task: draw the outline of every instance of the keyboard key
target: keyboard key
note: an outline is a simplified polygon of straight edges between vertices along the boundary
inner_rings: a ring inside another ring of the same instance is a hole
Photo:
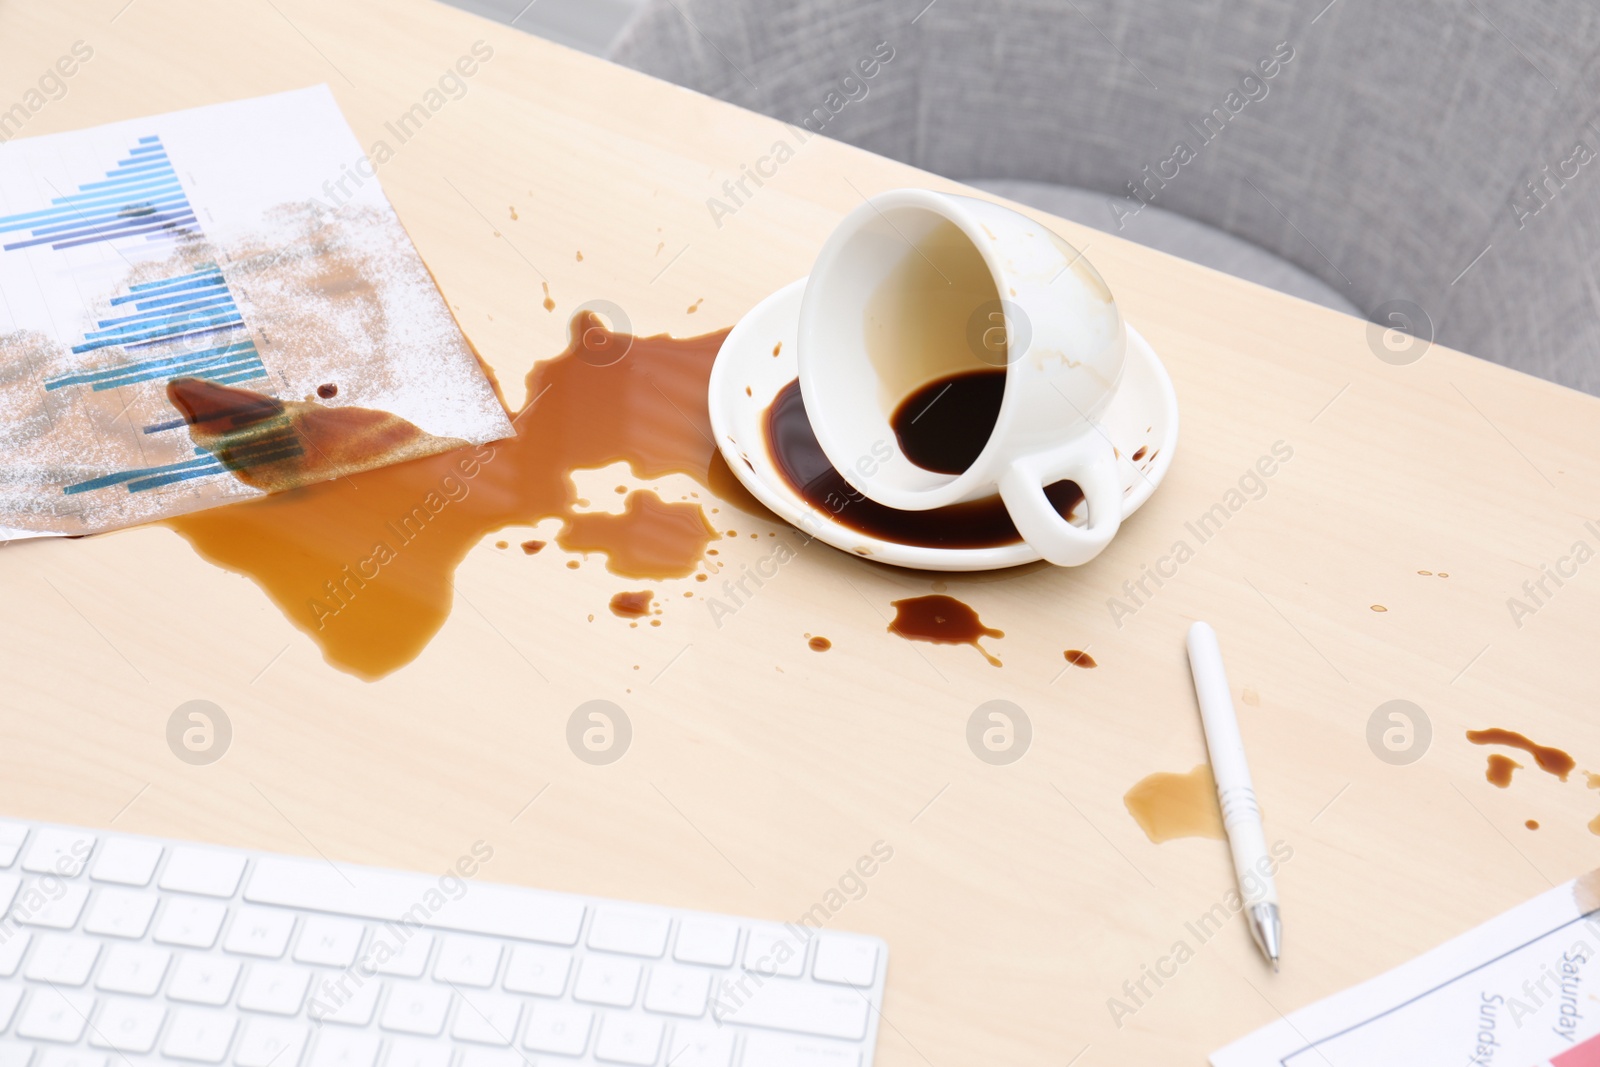
[[[239,961],[217,956],[182,955],[167,986],[165,997],[171,1000],[220,1007],[229,1001],[241,967]]]
[[[308,1035],[308,1028],[302,1024],[274,1020],[252,1019],[247,1021],[233,1059],[239,1067],[296,1067]]]
[[[20,985],[6,985],[0,987],[0,1031],[5,1030],[10,1024],[21,998],[23,990]],[[4,1063],[0,1063],[0,1067],[4,1067]]]
[[[417,902],[438,891],[435,876],[349,867],[337,871],[324,862],[265,855],[257,859],[243,897],[249,901],[379,920],[416,922]],[[470,893],[449,901],[420,921],[436,929],[522,939],[570,947],[577,943],[586,909],[582,900],[508,886],[475,882]]]
[[[40,936],[25,972],[25,977],[32,981],[70,987],[81,986],[86,982],[99,953],[100,943],[89,938],[56,934],[48,934]]]
[[[0,977],[10,977],[15,973],[30,942],[31,932],[24,930],[8,929],[0,923]]]
[[[147,1000],[139,1001],[111,997],[103,1005],[90,1032],[89,1044],[99,1048],[107,1048],[126,1053],[147,1054],[153,1049],[161,1026],[165,1018],[167,1008],[159,1002]]]
[[[560,997],[565,990],[571,964],[571,954],[561,950],[537,946],[518,946],[513,949],[503,982],[504,987],[509,991],[549,997]]]
[[[233,897],[245,869],[246,860],[243,856],[209,849],[186,847],[175,847],[159,880],[160,889],[223,898]]]
[[[373,967],[379,974],[410,978],[420,978],[425,974],[428,960],[434,941],[434,934],[408,927],[395,928],[386,926],[375,935],[366,955],[372,960]]]
[[[651,970],[643,1005],[647,1010],[693,1018],[701,1017],[706,1009],[712,973],[700,969],[660,964]]]
[[[28,1067],[34,1051],[33,1046],[20,1042],[5,1040],[0,1040],[0,1067]]]
[[[0,868],[9,867],[15,861],[29,829],[25,825],[6,820],[0,820]]]
[[[10,908],[22,885],[22,876],[14,874],[0,875],[0,915]]]
[[[459,1067],[528,1067],[530,1061],[514,1051],[485,1048],[466,1048],[463,1052]]]
[[[311,972],[301,968],[275,964],[259,963],[252,966],[239,996],[238,1005],[241,1009],[290,1016],[298,1014],[304,1001],[311,977]]]
[[[178,897],[167,899],[155,927],[154,940],[160,943],[196,948],[208,949],[214,944],[226,915],[226,906],[217,902]]]
[[[401,1038],[391,1041],[384,1067],[449,1067],[453,1047],[447,1043]],[[493,1054],[492,1050],[469,1050],[473,1053]],[[521,1067],[529,1067],[525,1060]],[[252,1065],[241,1065],[241,1067],[252,1067]]]
[[[853,989],[812,986],[800,983],[768,980],[745,995],[735,989],[712,1001],[712,1016],[715,1021],[787,1031],[807,1035],[859,1040],[865,1036],[871,1005],[865,996]]]
[[[860,1054],[856,1048],[815,1039],[789,1037],[775,1034],[752,1033],[747,1037],[743,1063],[760,1064],[764,1067],[860,1067]]]
[[[600,956],[587,956],[582,960],[572,996],[575,1000],[616,1007],[629,1007],[634,1002],[642,966],[636,961]]]
[[[93,997],[85,993],[62,990],[48,986],[34,988],[17,1025],[17,1036],[69,1044],[75,1043],[83,1032],[89,1013],[93,1006]]]
[[[153,995],[161,984],[172,955],[166,950],[152,948],[141,945],[112,945],[96,981],[96,989],[142,996]]]
[[[123,838],[113,838],[102,844],[89,875],[93,880],[135,887],[145,887],[149,885],[164,849],[155,843]]]
[[[656,1062],[663,1036],[664,1024],[662,1020],[645,1017],[618,1014],[607,1017],[602,1024],[595,1048],[595,1059],[606,1062],[644,1067],[649,1067]]]
[[[108,1057],[104,1054],[85,1049],[56,1049],[44,1049],[36,1063],[36,1067],[106,1067]]]
[[[30,880],[25,882],[12,908],[10,916],[16,923],[33,926],[64,930],[72,929],[79,920],[88,897],[89,886],[82,883],[63,883],[49,880]]]
[[[813,977],[818,981],[850,985],[862,988],[872,987],[876,979],[879,945],[870,939],[834,934],[822,934],[817,937],[818,946],[813,966]]]
[[[740,929],[736,924],[709,919],[693,918],[680,921],[674,956],[677,961],[719,967],[733,966]]]
[[[222,1062],[236,1027],[236,1017],[231,1013],[206,1009],[185,1007],[177,1009],[162,1045],[162,1052],[168,1057],[196,1062],[216,1064]]]
[[[520,1020],[522,1001],[514,997],[493,993],[473,991],[461,993],[462,1003],[451,1032],[454,1038],[483,1044],[503,1046],[510,1045]]]
[[[96,837],[86,831],[49,828],[41,828],[36,831],[23,859],[22,870],[40,874],[53,874],[73,879],[80,873],[96,842]]]
[[[753,927],[747,940],[743,958],[743,965],[745,969],[762,976],[800,977],[805,971],[806,942],[782,927],[760,925]]]
[[[85,919],[84,930],[90,933],[129,939],[138,939],[145,936],[159,901],[157,894],[117,888],[102,888],[96,892]]]
[[[450,988],[420,982],[395,982],[391,986],[379,1024],[383,1029],[436,1038],[442,1032],[452,995]]]
[[[524,1047],[531,1050],[573,1056],[581,1055],[587,1046],[594,1013],[590,1010],[559,1003],[534,1003],[523,1039]]]
[[[480,988],[492,987],[502,952],[501,944],[488,939],[466,935],[447,935],[443,940],[434,970],[435,979],[441,982]]]
[[[322,1029],[308,1063],[308,1067],[374,1067],[381,1041],[376,1035],[352,1030]]]
[[[245,906],[236,909],[235,916],[223,943],[224,951],[267,959],[279,959],[285,951],[294,927],[295,918],[293,912]]]
[[[381,983],[376,979],[364,980],[350,972],[342,972],[321,979],[314,988],[313,997],[306,1011],[314,1021],[361,1027],[369,1024],[373,1015]]]
[[[664,953],[670,929],[670,919],[664,914],[614,906],[602,906],[596,910],[587,941],[589,948],[657,959]]]
[[[666,1062],[671,1067],[730,1067],[733,1054],[733,1032],[710,1025],[676,1025],[668,1044]],[[747,1059],[748,1063],[755,1064],[762,1061]]]
[[[312,916],[305,919],[293,956],[296,961],[341,968],[350,966],[354,961],[365,934],[365,925],[351,920]]]

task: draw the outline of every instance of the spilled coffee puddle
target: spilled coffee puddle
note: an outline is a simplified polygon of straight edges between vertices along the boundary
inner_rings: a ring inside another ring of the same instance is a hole
[[[569,348],[527,373],[527,402],[511,415],[515,436],[492,444],[462,448],[313,484],[302,484],[307,472],[286,468],[288,492],[165,520],[207,560],[254,580],[295,626],[311,637],[331,665],[371,681],[413,661],[444,624],[454,600],[453,574],[470,549],[496,530],[557,518],[564,523],[556,542],[569,551],[604,551],[613,568],[636,578],[672,579],[692,573],[714,535],[696,504],[668,504],[649,491],[635,492],[621,517],[580,513],[572,472],[626,462],[641,480],[686,474],[728,503],[755,514],[765,513],[729,472],[712,443],[706,396],[710,370],[727,330],[692,338],[636,337],[611,332],[592,312],[573,318]],[[289,402],[231,389],[226,403],[272,409],[335,429],[317,446],[330,458],[364,447],[391,448],[416,438],[387,436],[365,417],[340,416],[347,408],[300,412]],[[344,438],[325,417],[357,418],[357,431]],[[202,404],[194,430],[212,433]],[[238,477],[265,477],[257,465]]]
[[[1000,638],[1005,636],[1003,631],[986,627],[975,610],[963,602],[943,593],[892,601],[897,614],[888,627],[889,632],[907,639],[939,644],[964,644],[972,646],[993,666],[1001,666],[1001,661],[981,646],[980,639],[985,637]]]
[[[1210,764],[1200,764],[1187,773],[1156,772],[1140,780],[1124,796],[1125,806],[1151,842],[1157,844],[1176,839],[1190,837],[1225,839],[1225,832]]]
[[[998,495],[926,511],[901,511],[864,497],[834,468],[820,446],[807,415],[797,379],[780,390],[765,413],[765,436],[772,462],[788,485],[811,506],[829,515],[842,526],[881,540],[920,547],[967,549],[1001,547],[1021,543],[1021,537]],[[1084,498],[1076,482],[1060,481],[1046,488],[1046,496],[1059,514],[1069,518]],[[933,444],[919,446],[934,456],[943,456]],[[907,435],[897,428],[903,441]]]

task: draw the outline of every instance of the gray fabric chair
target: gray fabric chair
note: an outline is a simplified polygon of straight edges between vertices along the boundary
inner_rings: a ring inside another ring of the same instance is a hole
[[[1442,343],[1591,392],[1600,394],[1600,6],[1592,0],[1332,0],[1214,0],[1198,3],[1102,0],[649,0],[615,45],[611,57],[624,64],[862,147],[1321,303],[1435,336]]]

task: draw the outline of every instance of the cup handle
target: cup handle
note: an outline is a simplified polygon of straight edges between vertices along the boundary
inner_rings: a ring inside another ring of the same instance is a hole
[[[1117,532],[1123,515],[1123,494],[1114,448],[1097,427],[1093,428],[1065,447],[1016,459],[999,480],[999,494],[1021,537],[1048,561],[1059,566],[1077,566],[1091,561],[1106,547]],[[1075,482],[1083,492],[1088,509],[1088,525],[1076,527],[1057,512],[1044,493],[1045,487],[1063,479]]]

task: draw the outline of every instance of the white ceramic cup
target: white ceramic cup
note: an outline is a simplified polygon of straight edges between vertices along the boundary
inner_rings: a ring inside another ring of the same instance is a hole
[[[1097,423],[1121,381],[1127,330],[1107,286],[1081,253],[1035,221],[1005,207],[970,197],[904,188],[880,194],[847,216],[825,243],[805,289],[796,350],[801,391],[816,437],[832,464],[857,491],[886,506],[911,511],[928,510],[999,493],[1022,538],[1053,564],[1068,566],[1089,562],[1110,542],[1121,522],[1124,495],[1113,445]],[[898,406],[919,389],[949,375],[1001,369],[1006,375],[998,415],[980,454],[961,474],[942,473],[918,466],[902,450],[890,419]],[[1084,493],[1088,521],[1078,526],[1059,515],[1044,489],[1060,480],[1074,481]]]

